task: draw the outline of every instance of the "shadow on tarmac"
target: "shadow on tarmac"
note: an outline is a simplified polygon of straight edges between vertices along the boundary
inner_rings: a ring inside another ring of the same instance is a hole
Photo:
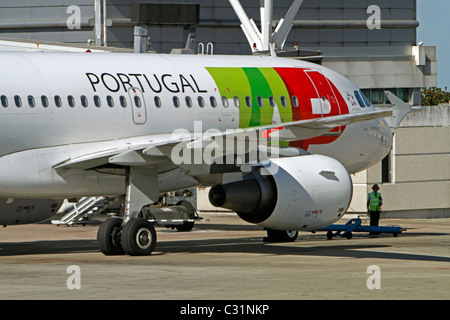
[[[350,240],[335,240],[331,240],[330,245],[323,245],[328,240],[322,240],[321,245],[303,246],[296,246],[296,243],[267,243],[263,242],[261,237],[240,237],[242,238],[218,239],[160,241],[157,245],[154,254],[159,256],[172,253],[238,253],[261,254],[280,256],[286,255],[295,256],[314,256],[365,259],[377,259],[400,260],[446,262],[450,262],[450,258],[438,256],[376,251],[377,249],[390,248],[392,245],[374,244],[370,244],[370,238],[367,238],[368,244],[352,244]],[[85,253],[100,252],[95,239],[81,240],[54,240],[27,242],[0,243],[0,256],[35,255],[44,254]],[[296,241],[302,242],[302,237]]]

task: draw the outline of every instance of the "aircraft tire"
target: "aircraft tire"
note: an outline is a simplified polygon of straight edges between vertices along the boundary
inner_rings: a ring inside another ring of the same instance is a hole
[[[181,225],[176,225],[175,228],[180,232],[188,232],[192,230],[194,226],[194,222],[185,222]]]
[[[281,240],[283,242],[293,242],[297,239],[298,235],[298,231],[277,231],[277,235]]]
[[[267,233],[268,237],[266,238],[268,242],[292,242],[296,240],[298,236],[298,231],[283,231],[279,230],[267,229]]]
[[[141,256],[150,255],[153,251],[156,245],[157,238],[155,229],[152,223],[145,219],[141,218],[132,219],[124,226],[121,239],[123,248],[126,253],[133,256]]]
[[[97,241],[100,251],[106,255],[121,255],[125,253],[122,247],[121,242],[122,222],[124,221],[121,219],[115,218],[111,218],[104,221],[100,226],[97,233]]]

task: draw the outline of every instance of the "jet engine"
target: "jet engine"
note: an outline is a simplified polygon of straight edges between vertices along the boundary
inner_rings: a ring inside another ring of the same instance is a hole
[[[0,199],[0,225],[13,225],[34,223],[42,221],[54,215],[60,207],[63,201],[62,200],[40,199]]]
[[[244,176],[242,180],[237,181],[212,187],[209,193],[209,199],[212,205],[233,210],[245,221],[261,225],[267,228],[277,230],[313,230],[327,226],[340,219],[347,209],[351,201],[353,188],[351,178],[345,167],[335,159],[320,155],[304,155],[296,157],[272,159],[269,163],[253,167],[252,172]]]

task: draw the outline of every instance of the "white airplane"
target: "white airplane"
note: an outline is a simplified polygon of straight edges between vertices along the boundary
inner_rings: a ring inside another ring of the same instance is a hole
[[[155,249],[156,231],[144,207],[157,201],[160,193],[198,186],[213,186],[209,195],[212,205],[233,209],[244,220],[267,228],[269,237],[289,240],[296,231],[313,230],[330,225],[341,218],[349,206],[352,196],[352,182],[349,174],[363,170],[380,161],[392,148],[392,132],[383,118],[393,116],[397,127],[405,114],[415,110],[387,92],[395,107],[377,112],[357,86],[339,74],[322,66],[298,60],[268,56],[213,56],[100,53],[6,53],[0,53],[0,172],[0,225],[38,222],[53,215],[62,199],[79,197],[124,195],[124,211],[121,217],[108,219],[98,228],[99,249],[105,254],[149,255]]]

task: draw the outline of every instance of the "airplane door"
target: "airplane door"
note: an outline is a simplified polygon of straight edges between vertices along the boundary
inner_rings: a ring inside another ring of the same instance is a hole
[[[138,88],[134,87],[128,90],[131,105],[133,122],[136,124],[145,124],[147,120],[147,115],[145,101],[142,91]]]
[[[340,115],[341,113],[339,104],[337,99],[327,79],[324,75],[319,72],[315,71],[305,71],[308,76],[314,85],[317,91],[318,95],[318,99],[311,99],[312,107],[312,113],[320,115],[323,117],[325,115]]]

